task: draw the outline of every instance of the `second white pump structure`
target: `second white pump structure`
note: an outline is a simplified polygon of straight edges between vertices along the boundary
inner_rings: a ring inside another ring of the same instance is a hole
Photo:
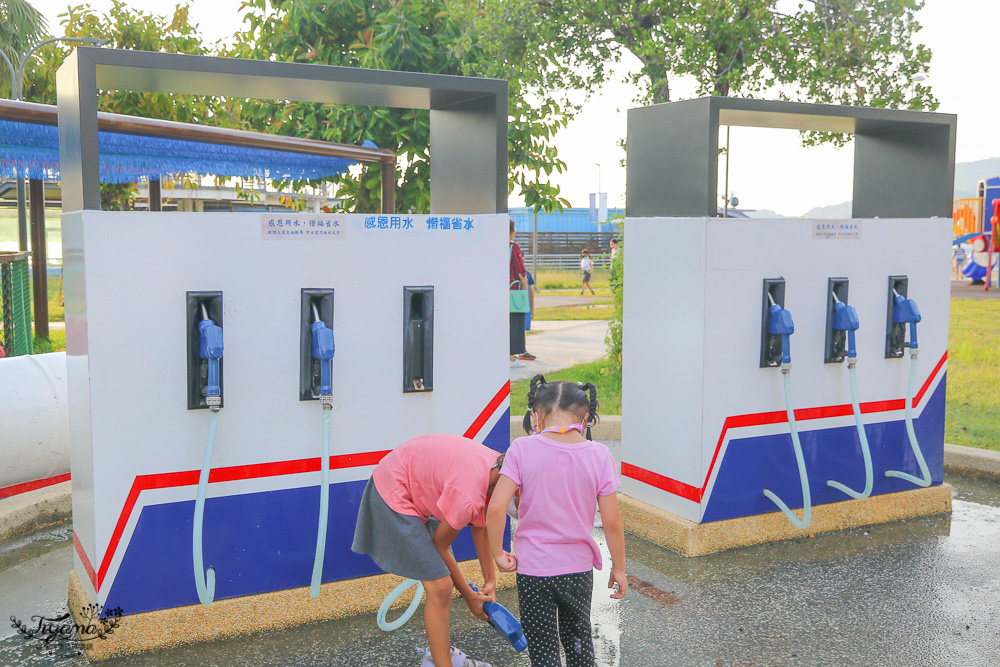
[[[624,493],[698,523],[782,511],[800,528],[808,527],[811,506],[942,483],[944,407],[950,289],[948,258],[950,219],[797,220],[742,220],[703,218],[637,218],[627,220],[627,288],[625,300],[622,479]],[[856,340],[856,370],[848,367],[848,331]],[[831,335],[843,341],[839,355],[830,358]],[[853,308],[859,325],[855,331],[843,308]],[[782,333],[789,345],[782,360]]]

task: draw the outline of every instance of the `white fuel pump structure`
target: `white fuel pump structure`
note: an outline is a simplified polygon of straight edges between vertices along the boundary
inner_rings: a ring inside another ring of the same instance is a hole
[[[625,238],[625,266],[622,489],[625,494],[698,525],[783,511],[796,529],[808,531],[815,507],[942,484],[949,303],[950,189],[954,160],[954,115],[711,98],[631,110],[629,117],[629,184]],[[715,160],[698,161],[698,152],[715,157],[720,124],[853,132],[856,139],[854,218],[841,220],[715,218]],[[920,322],[920,365],[916,366],[916,322]]]
[[[415,436],[438,432],[460,434],[503,452],[509,443],[506,169],[506,81],[95,49],[74,51],[59,73],[70,429],[76,573],[87,602],[128,615],[301,588],[303,604],[320,594],[320,585],[382,573],[370,558],[350,551],[359,502],[375,464],[395,446]],[[431,110],[431,214],[349,214],[278,211],[232,213],[104,212],[98,209],[95,71],[102,85],[132,86],[142,90],[420,108]],[[475,555],[467,533],[453,545],[459,561]],[[218,619],[207,636],[234,633]]]

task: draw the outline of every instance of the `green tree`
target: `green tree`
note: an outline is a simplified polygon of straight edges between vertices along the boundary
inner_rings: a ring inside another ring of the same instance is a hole
[[[0,0],[0,49],[10,60],[15,69],[23,56],[33,45],[42,40],[47,27],[44,18],[38,10],[25,0]],[[4,66],[0,65],[0,85],[5,86],[10,84],[10,71]]]
[[[124,2],[116,0],[106,15],[96,13],[88,5],[72,6],[59,17],[64,35],[74,37],[93,37],[109,39],[107,47],[114,48],[205,55],[209,52],[195,26],[188,21],[188,4],[177,4],[170,18],[129,8]],[[121,90],[99,92],[98,107],[100,111],[182,122],[201,123],[231,127],[235,125],[223,100],[198,96],[169,95]],[[57,43],[40,50],[26,69],[24,99],[53,105],[56,100],[55,73],[74,45]],[[101,187],[101,201],[103,210],[124,210],[132,207],[136,192],[134,184],[103,183]]]
[[[74,37],[93,37],[109,39],[106,47],[111,48],[205,55],[209,52],[195,26],[188,21],[188,4],[178,4],[170,18],[131,9],[125,2],[115,0],[107,15],[98,14],[87,5],[71,6],[59,17],[64,35]],[[98,107],[101,111],[168,120],[228,126],[234,125],[220,100],[198,96],[172,95],[116,90],[99,92]],[[55,73],[72,48],[72,44],[57,43],[40,50],[26,69],[24,99],[54,105],[56,98]]]
[[[484,0],[479,3],[487,15],[505,12],[519,16],[538,16],[533,41],[542,45],[558,45],[569,61],[586,74],[591,89],[608,79],[608,63],[630,52],[641,66],[631,79],[641,88],[639,103],[658,103],[672,101],[672,84],[679,78],[692,78],[698,94],[753,96],[767,94],[790,100],[912,109],[934,109],[938,105],[928,86],[913,82],[914,75],[928,69],[932,52],[914,40],[920,27],[915,17],[924,0],[803,0],[792,13],[782,13],[777,0]]]
[[[510,79],[509,140],[510,188],[517,187],[529,205],[548,210],[567,204],[558,197],[558,188],[540,178],[565,168],[552,142],[555,132],[565,124],[570,111],[552,97],[530,95],[522,75],[536,76],[528,54],[501,62],[490,61],[475,31],[484,25],[469,9],[470,3],[441,0],[343,0],[334,4],[321,0],[245,0],[244,26],[228,56],[455,75],[491,76]],[[396,210],[417,212],[429,210],[429,112],[420,110],[263,101],[242,101],[233,105],[233,115],[250,128],[302,137],[356,144],[368,140],[398,153]],[[333,179],[340,182],[339,194],[351,211],[377,211],[381,180],[379,169],[365,167],[357,174],[345,174]]]

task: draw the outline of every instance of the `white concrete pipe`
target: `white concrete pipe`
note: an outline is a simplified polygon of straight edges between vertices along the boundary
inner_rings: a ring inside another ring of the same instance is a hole
[[[51,353],[6,358],[0,359],[0,488],[37,480],[49,478],[70,472],[70,454],[68,425],[66,353]]]

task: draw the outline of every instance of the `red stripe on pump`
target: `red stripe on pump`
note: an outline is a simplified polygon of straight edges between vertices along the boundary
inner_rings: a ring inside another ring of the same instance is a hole
[[[623,461],[621,468],[622,475],[694,502],[700,502],[706,491],[727,433],[731,429],[782,423],[787,423],[788,419],[785,411],[769,412],[732,416],[725,419],[703,486],[698,488]],[[851,415],[853,411],[851,404],[797,409],[794,412],[796,421],[804,421]],[[892,399],[859,404],[862,414],[871,414],[905,409],[905,399]],[[914,398],[914,404],[918,406],[947,359],[947,350],[931,371],[929,376]]]
[[[496,410],[510,394],[510,382],[508,381],[501,388],[486,407],[480,414],[465,433],[464,437],[472,439],[476,437],[484,425]]]

